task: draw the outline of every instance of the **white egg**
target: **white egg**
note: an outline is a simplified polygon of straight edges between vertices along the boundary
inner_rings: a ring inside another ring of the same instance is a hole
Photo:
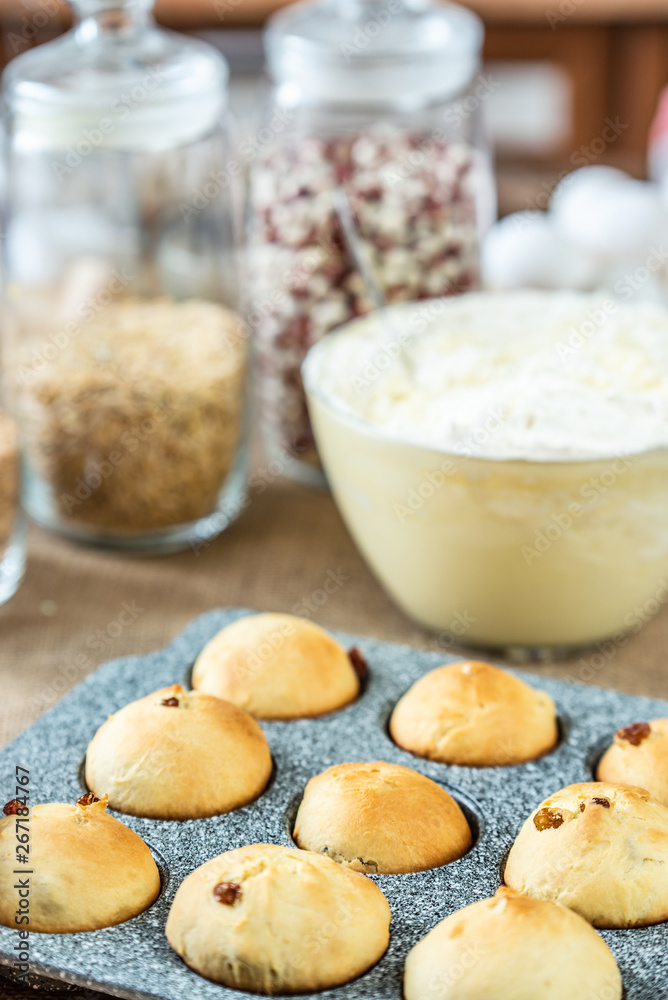
[[[586,250],[602,254],[610,259],[631,260],[648,253],[661,237],[664,213],[658,186],[635,180],[612,168],[594,167],[577,171],[565,178],[555,192],[550,211],[556,228],[564,237]]]
[[[663,185],[668,179],[668,133],[664,132],[655,136],[650,143],[648,151],[647,166],[647,173],[649,180]]]
[[[482,276],[485,287],[500,289],[527,286],[546,288],[567,288],[586,290],[596,283],[598,271],[596,258],[570,243],[557,233],[548,214],[537,212],[522,212],[505,217],[493,226],[484,238],[482,248]]]
[[[577,169],[565,175],[555,187],[551,197],[550,210],[555,213],[559,212],[563,198],[571,197],[574,191],[596,191],[608,184],[618,184],[632,179],[630,175],[617,168],[602,165],[600,166],[588,166]]]
[[[665,304],[667,290],[665,264],[661,269],[653,270],[644,264],[633,266],[625,266],[615,265],[603,271],[601,278],[601,285],[610,291],[614,297],[623,301],[631,301],[643,303]]]

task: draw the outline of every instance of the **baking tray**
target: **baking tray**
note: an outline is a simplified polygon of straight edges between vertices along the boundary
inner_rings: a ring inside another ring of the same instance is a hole
[[[517,674],[555,699],[560,719],[561,741],[556,751],[537,761],[517,766],[478,769],[445,765],[417,758],[394,745],[386,732],[390,713],[399,698],[421,674],[456,658],[337,632],[333,633],[347,647],[358,644],[369,663],[369,679],[359,700],[341,711],[316,719],[262,723],[275,763],[273,780],[259,800],[231,814],[177,823],[116,815],[148,842],[161,869],[163,888],[157,901],[141,915],[119,926],[73,935],[30,934],[31,972],[121,997],[172,1000],[233,1000],[253,996],[206,981],[188,968],[168,945],[163,930],[173,895],[184,877],[205,861],[226,850],[257,842],[291,845],[290,829],[307,779],[335,763],[380,759],[412,767],[446,787],[463,806],[473,830],[475,846],[464,858],[439,869],[416,874],[371,876],[387,897],[392,911],[391,944],[378,965],[355,981],[311,996],[359,1000],[400,1000],[405,953],[438,921],[462,906],[493,894],[500,884],[503,861],[525,817],[546,795],[572,782],[591,780],[593,766],[614,732],[624,724],[668,715],[668,703],[524,673]],[[192,664],[204,645],[225,625],[251,611],[226,608],[208,613],[194,620],[168,648],[147,655],[126,657],[104,664],[0,753],[0,773],[6,801],[14,797],[16,764],[30,769],[30,802],[73,801],[82,793],[82,764],[87,744],[106,717],[127,703],[177,681],[188,685]],[[620,964],[627,1000],[657,1000],[668,997],[668,923],[643,928],[602,932]],[[12,965],[17,931],[0,927],[0,964]]]

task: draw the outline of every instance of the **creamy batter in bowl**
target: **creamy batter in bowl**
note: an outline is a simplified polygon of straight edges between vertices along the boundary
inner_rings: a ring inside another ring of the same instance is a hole
[[[400,607],[415,620],[469,645],[539,652],[580,646],[608,638],[621,642],[668,601],[668,312],[658,308],[618,304],[608,297],[548,292],[474,293],[454,299],[405,304],[346,325],[311,349],[302,370],[317,444],[339,508],[364,557]]]

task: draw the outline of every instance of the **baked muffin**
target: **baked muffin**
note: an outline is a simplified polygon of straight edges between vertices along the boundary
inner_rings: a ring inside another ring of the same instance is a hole
[[[165,928],[169,943],[191,968],[207,978],[233,988],[270,994],[308,992],[339,986],[366,971],[384,954],[389,942],[390,907],[381,891],[365,876],[346,869],[322,855],[274,845],[258,844],[226,852],[199,867],[185,879],[176,893]]]
[[[138,835],[106,812],[106,798],[101,801],[89,794],[81,797],[75,805],[60,803],[38,804],[31,808],[24,827],[29,831],[30,862],[25,873],[17,874],[17,821],[23,814],[21,805],[15,800],[6,804],[0,823],[0,924],[16,929],[16,912],[21,906],[17,881],[27,882],[29,905],[27,931],[59,934],[89,931],[121,923],[143,912],[161,892],[159,871],[148,847]]]
[[[622,783],[639,786],[647,789],[652,797],[668,807],[668,719],[664,718],[646,722],[634,723],[618,731],[615,735],[612,743],[599,762],[596,775],[599,781]]]
[[[622,980],[615,959],[605,942],[589,924],[575,913],[560,904],[518,895],[506,888],[500,888],[494,897],[477,902],[454,913],[438,924],[408,953],[405,966],[404,989],[405,1000],[557,1000],[621,1000]]]
[[[508,856],[504,879],[507,885],[519,892],[563,903],[598,927],[621,928],[652,924],[668,919],[668,809],[650,797],[646,790],[632,786],[590,782],[571,785],[550,796],[526,820]]]
[[[518,764],[540,757],[554,748],[558,739],[558,728],[554,703],[546,693],[536,690],[507,672],[484,662],[462,661],[437,668],[419,679],[398,702],[391,717],[390,734],[399,746],[421,757],[449,764],[469,766],[494,766]]]
[[[340,709],[354,700],[360,692],[360,678],[348,653],[333,637],[320,627],[305,619],[285,614],[265,613],[242,618],[223,629],[207,644],[194,665],[192,683],[194,688],[227,699],[256,717],[264,719],[286,719],[317,716]]]
[[[234,810],[256,799],[264,790],[272,770],[271,754],[262,730],[249,715],[230,703],[201,692],[187,692],[179,685],[173,685],[127,705],[108,719],[96,733],[87,750],[85,774],[87,785],[97,796],[108,795],[110,807],[131,815],[168,820],[183,820],[210,816]]]
[[[331,767],[308,782],[295,822],[293,837],[300,848],[325,854],[342,864],[357,871],[377,873],[401,873],[422,871],[449,863],[467,852],[472,842],[470,828],[459,806],[443,787],[409,768],[383,762],[369,763],[345,763]]]

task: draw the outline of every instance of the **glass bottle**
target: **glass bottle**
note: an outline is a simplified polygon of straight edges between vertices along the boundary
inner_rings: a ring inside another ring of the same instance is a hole
[[[495,84],[478,73],[483,31],[479,18],[462,7],[433,0],[316,0],[289,6],[271,18],[264,42],[272,84],[250,180],[250,318],[255,332],[259,410],[265,443],[275,467],[314,485],[323,480],[308,417],[299,368],[309,347],[338,325],[373,308],[368,285],[355,264],[355,254],[341,225],[341,203],[348,208],[356,229],[357,250],[362,253],[386,302],[463,293],[479,286],[479,238],[496,216],[493,172],[480,111]]]
[[[0,408],[0,605],[4,604],[16,591],[23,577],[25,566],[25,527],[22,514],[19,509],[19,463],[16,426],[14,420]]]
[[[242,507],[245,485],[244,423],[246,328],[236,311],[238,288],[234,180],[224,168],[229,156],[226,62],[210,45],[159,29],[152,19],[150,0],[75,0],[75,27],[63,37],[18,56],[4,71],[4,92],[8,134],[5,260],[8,382],[22,442],[25,507],[39,523],[80,540],[135,550],[168,550],[205,542],[223,529]]]

